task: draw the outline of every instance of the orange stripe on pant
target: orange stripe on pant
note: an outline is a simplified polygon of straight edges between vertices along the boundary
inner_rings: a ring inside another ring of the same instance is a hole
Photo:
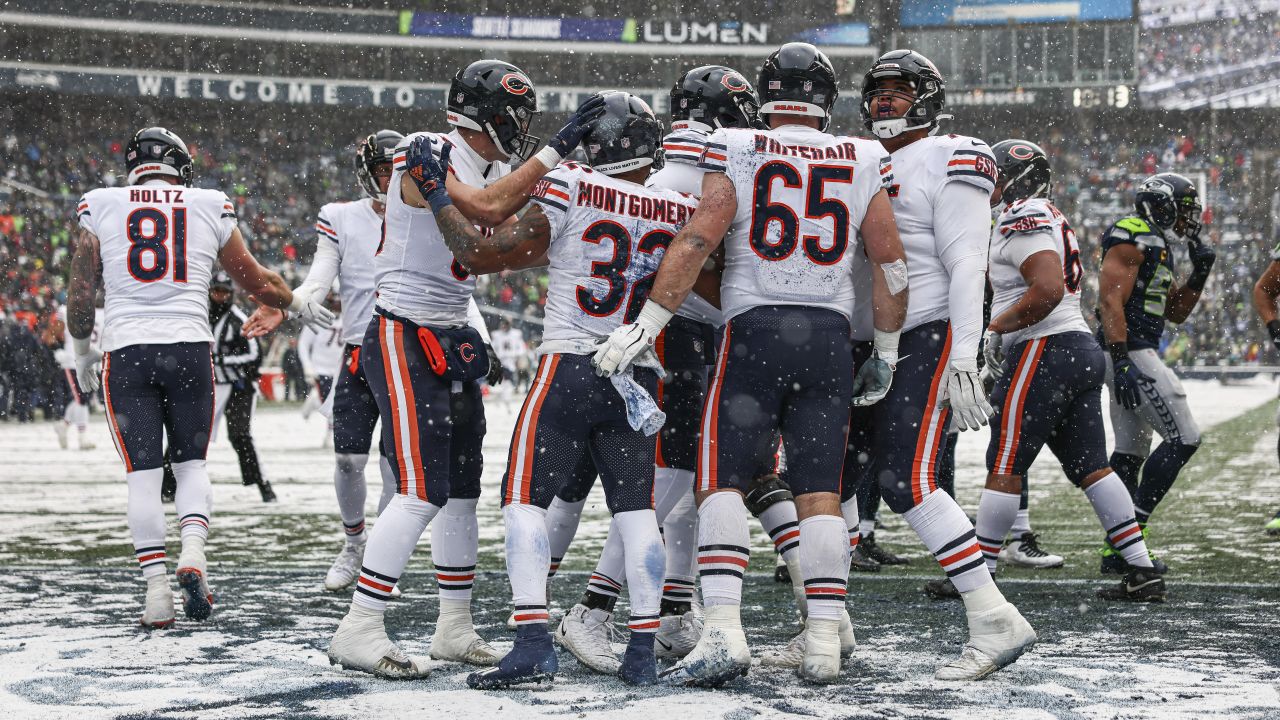
[[[424,481],[422,477],[417,435],[416,405],[402,351],[402,336],[400,324],[379,316],[379,341],[391,412],[392,427],[396,459],[399,472],[398,493],[409,495],[409,483],[413,482],[416,496],[427,501]]]
[[[101,379],[106,413],[114,444],[126,467],[126,472],[133,472],[132,464],[128,455],[126,447],[116,419],[110,396],[109,380],[111,352],[104,353]]]
[[[1003,424],[1000,449],[995,462],[993,472],[998,474],[1011,475],[1019,441],[1022,423],[1022,415],[1027,395],[1046,342],[1046,338],[1037,338],[1026,345],[1018,364],[1002,410]]]
[[[731,320],[725,327],[717,361],[714,381],[707,394],[703,410],[702,427],[698,461],[698,488],[705,492],[717,489],[718,483],[717,436],[718,414],[718,404],[724,379],[731,334]]]
[[[656,339],[654,350],[660,364],[665,368],[667,365],[665,351],[665,339],[669,328],[664,328]],[[655,466],[659,468],[667,467],[663,461],[662,446],[662,432],[658,431],[655,440]],[[664,399],[665,381],[658,379],[655,401],[659,409],[663,409]]]
[[[508,484],[504,502],[508,504],[514,503],[527,504],[531,502],[530,487],[534,462],[537,424],[542,405],[549,391],[559,360],[558,353],[543,357],[533,386],[522,408],[514,433],[508,461]]]
[[[936,489],[935,473],[937,452],[945,432],[948,410],[939,405],[950,353],[951,331],[949,323],[942,353],[932,379],[918,433],[916,449],[912,464],[912,488],[913,504],[919,504],[925,497]]]

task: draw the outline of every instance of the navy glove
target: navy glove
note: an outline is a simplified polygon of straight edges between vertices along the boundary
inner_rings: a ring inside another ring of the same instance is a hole
[[[445,207],[452,204],[446,189],[446,184],[451,148],[451,144],[443,143],[438,161],[432,153],[430,138],[422,135],[412,142],[406,154],[405,173],[414,183],[433,211],[437,213]]]
[[[1139,369],[1128,356],[1126,343],[1111,343],[1110,348],[1113,364],[1113,387],[1115,398],[1125,409],[1132,410],[1141,405],[1143,386],[1153,384],[1154,380]]]
[[[894,371],[894,367],[881,358],[877,352],[873,350],[873,355],[858,370],[854,379],[852,405],[856,407],[866,407],[874,404],[883,399],[891,388]]]
[[[603,115],[606,109],[603,97],[599,94],[594,94],[581,104],[568,121],[552,140],[548,142],[547,147],[558,153],[561,159],[567,157],[579,144],[590,129],[590,124]]]
[[[485,345],[489,361],[489,366],[486,377],[487,384],[492,387],[498,385],[504,378],[503,368],[492,345]]]
[[[1198,238],[1190,238],[1188,242],[1189,255],[1192,266],[1192,271],[1187,282],[1188,286],[1196,290],[1202,290],[1208,279],[1213,266],[1216,260],[1216,253],[1212,247],[1204,243]]]

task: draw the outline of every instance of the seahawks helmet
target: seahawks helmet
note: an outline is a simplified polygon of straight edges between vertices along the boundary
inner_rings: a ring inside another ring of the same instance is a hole
[[[542,139],[527,132],[538,113],[536,95],[533,84],[525,73],[512,64],[495,60],[482,60],[472,63],[456,75],[451,82],[447,103],[447,121],[452,125],[486,133],[505,157],[526,160],[531,157]]]
[[[1178,173],[1166,172],[1149,177],[1138,186],[1135,197],[1135,209],[1146,220],[1164,230],[1172,230],[1188,237],[1197,237],[1201,229],[1201,216],[1203,208],[1199,200],[1197,188],[1191,180]]]
[[[759,126],[759,101],[753,88],[743,75],[730,68],[718,65],[708,65],[691,69],[679,77],[671,91],[671,110],[673,122],[689,122],[702,124],[709,131],[721,128],[742,128]]]
[[[824,131],[830,122],[832,108],[838,95],[837,81],[833,65],[824,53],[810,43],[792,42],[783,45],[768,57],[760,72],[758,86],[762,104],[758,114],[784,113],[822,118],[820,128]]]
[[[626,92],[615,91],[604,93],[605,112],[591,124],[582,144],[585,149],[588,163],[595,170],[607,175],[614,175],[653,165],[656,152],[661,147],[663,128],[650,107],[639,97]]]
[[[1026,140],[1010,139],[995,144],[992,148],[998,171],[997,186],[1002,187],[1001,202],[1007,204],[1028,198],[1049,196],[1051,183],[1051,169],[1046,153],[1036,144]]]
[[[386,202],[386,195],[379,187],[374,174],[377,165],[393,163],[394,150],[404,137],[401,133],[385,129],[369,135],[358,144],[354,161],[354,169],[360,186],[367,196],[381,202]]]
[[[193,170],[193,162],[189,150],[181,138],[164,128],[156,126],[143,129],[137,132],[126,146],[125,155],[127,174],[127,184],[132,185],[137,184],[140,179],[148,175],[158,175],[176,177],[185,185],[191,185]]]
[[[944,114],[945,102],[944,80],[935,65],[926,56],[911,50],[899,49],[883,54],[865,74],[862,87],[861,113],[864,126],[878,138],[888,139],[913,130],[926,129],[935,132],[940,120],[951,118],[950,114]],[[872,103],[883,94],[908,100],[912,103],[904,115],[894,118],[876,118],[872,110]],[[882,84],[892,80],[904,80],[912,87],[911,93],[893,89],[883,88]]]

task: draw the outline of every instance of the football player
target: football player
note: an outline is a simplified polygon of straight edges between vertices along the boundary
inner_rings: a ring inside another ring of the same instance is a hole
[[[1099,592],[1106,600],[1163,601],[1166,583],[1151,565],[1126,486],[1107,464],[1101,397],[1105,367],[1104,355],[1081,314],[1079,298],[1084,272],[1075,235],[1062,213],[1049,201],[1051,174],[1048,158],[1037,144],[1015,138],[992,146],[999,174],[990,203],[1000,209],[991,244],[989,276],[993,292],[992,318],[983,337],[985,361],[998,378],[991,398],[996,409],[987,455],[988,478],[979,503],[976,534],[988,568],[995,575],[1002,541],[1016,519],[1026,470],[1046,444],[1059,460],[1068,479],[1083,490],[1110,541],[1133,568],[1118,587]]]
[[[639,314],[666,246],[694,210],[691,199],[677,192],[643,187],[661,142],[662,126],[642,99],[621,91],[601,95],[606,112],[591,124],[584,140],[589,167],[570,162],[545,175],[534,194],[535,205],[486,239],[451,204],[443,182],[450,155],[442,151],[438,166],[422,144],[414,147],[410,161],[427,166],[420,187],[435,211],[446,243],[464,265],[479,273],[549,263],[549,288],[539,374],[521,410],[514,432],[503,487],[507,569],[513,589],[517,635],[513,650],[494,668],[474,673],[467,680],[472,688],[495,688],[550,680],[558,668],[548,624],[545,578],[550,562],[545,512],[561,483],[582,480],[576,473],[588,457],[601,476],[614,527],[625,550],[625,572],[631,591],[630,639],[617,675],[630,684],[653,684],[657,680],[654,636],[658,628],[664,551],[654,508],[653,461],[661,415],[653,399],[661,366],[653,355],[632,373],[610,379],[595,374],[590,358],[600,338]]]
[[[935,135],[946,115],[944,81],[932,61],[912,50],[895,50],[882,55],[864,75],[861,107],[864,124],[893,157],[883,170],[906,256],[911,290],[894,383],[884,399],[872,407],[870,446],[862,450],[872,459],[866,475],[878,482],[885,502],[907,520],[965,601],[970,637],[959,658],[939,668],[935,676],[943,680],[977,680],[1016,660],[1037,639],[1034,630],[996,587],[984,563],[970,520],[951,496],[937,486],[938,465],[949,415],[960,432],[987,424],[991,409],[980,382],[977,363],[990,226],[989,200],[998,172],[989,147],[983,141],[961,135]]]
[[[67,448],[69,429],[74,425],[77,430],[79,450],[90,450],[97,447],[87,436],[90,396],[82,393],[75,379],[75,343],[67,323],[67,310],[65,306],[57,310],[58,319],[63,324],[64,346],[56,355],[70,389],[70,397],[61,423],[56,423],[55,427],[60,447]],[[98,350],[103,322],[102,308],[95,308],[93,326],[90,335],[90,350]]]
[[[1202,210],[1196,187],[1188,178],[1175,173],[1160,173],[1141,182],[1135,194],[1136,214],[1117,221],[1102,235],[1102,263],[1099,284],[1100,335],[1108,352],[1108,379],[1113,395],[1110,411],[1115,447],[1109,462],[1133,493],[1137,520],[1145,537],[1149,518],[1200,445],[1200,430],[1191,414],[1181,381],[1156,353],[1166,321],[1179,324],[1187,320],[1209,278],[1217,253],[1200,239]],[[1103,545],[1102,573],[1127,573],[1131,567],[1110,540]],[[1186,240],[1191,270],[1183,284],[1175,281],[1173,251],[1176,237]],[[1154,451],[1150,451],[1152,429],[1164,439]],[[1154,559],[1157,569],[1163,572],[1164,564]]]
[[[424,661],[407,655],[387,637],[382,615],[420,535],[439,513],[447,528],[432,538],[442,599],[440,617],[432,643],[432,655],[482,665],[497,662],[498,654],[475,632],[469,608],[478,543],[475,510],[479,493],[485,423],[479,380],[492,369],[483,335],[467,321],[476,282],[467,266],[456,261],[442,238],[435,214],[418,187],[422,179],[405,172],[406,153],[419,137],[437,153],[450,146],[453,160],[446,183],[456,208],[471,221],[488,229],[501,224],[522,207],[537,181],[573,150],[602,106],[597,99],[584,103],[546,148],[534,155],[539,139],[527,132],[537,112],[535,90],[527,75],[510,63],[482,59],[459,71],[450,84],[446,117],[453,130],[448,133],[415,133],[398,146],[388,187],[382,240],[374,261],[375,289],[374,315],[361,342],[360,363],[379,410],[383,443],[387,447],[398,489],[369,535],[350,610],[338,627],[329,648],[330,662],[391,678],[421,677],[429,672]],[[509,160],[525,161],[517,171],[510,170]],[[442,564],[442,552],[456,559]]]
[[[1277,298],[1280,298],[1280,242],[1271,251],[1271,261],[1253,288],[1253,302],[1255,310],[1263,322],[1274,346],[1280,351],[1280,317],[1277,313]],[[1270,535],[1280,535],[1280,510],[1264,526],[1264,530]],[[1277,424],[1280,425],[1280,413],[1277,413]]]
[[[91,190],[81,198],[76,209],[80,232],[73,260],[68,295],[67,324],[74,343],[76,375],[81,391],[94,392],[101,384],[111,435],[125,466],[128,485],[128,521],[137,558],[148,587],[141,624],[156,629],[175,621],[173,594],[166,575],[165,522],[161,496],[163,444],[167,435],[177,481],[176,498],[182,548],[175,573],[188,619],[207,620],[213,608],[204,549],[209,527],[211,488],[205,462],[215,406],[208,290],[215,262],[260,302],[299,313],[305,323],[324,327],[334,320],[332,314],[307,298],[293,294],[278,274],[263,268],[250,253],[236,223],[234,207],[224,192],[190,187],[193,159],[180,137],[162,127],[148,127],[136,133],[125,147],[126,186]],[[105,293],[105,315],[100,350],[91,346],[95,314],[94,299],[100,276]]]
[[[860,401],[883,392],[891,379],[899,329],[906,304],[906,282],[891,288],[881,265],[902,263],[902,251],[878,170],[883,153],[871,143],[825,133],[837,93],[835,70],[824,54],[808,43],[787,43],[768,57],[760,73],[761,114],[771,129],[719,129],[709,136],[699,164],[705,169],[698,212],[671,245],[657,275],[651,295],[635,322],[615,330],[594,357],[598,368],[608,374],[623,371],[656,341],[695,283],[706,259],[725,240],[725,262],[720,301],[727,321],[703,415],[697,473],[699,568],[707,624],[695,650],[663,675],[671,682],[716,686],[746,673],[752,661],[740,620],[742,577],[748,561],[749,539],[744,496],[751,481],[777,450],[777,432],[782,436],[800,521],[799,563],[807,593],[806,647],[801,672],[815,682],[832,682],[838,677],[849,542],[839,506],[839,473],[855,381],[849,337],[853,298],[850,264],[862,245],[875,264],[877,356],[859,370],[857,385],[872,381]]]
[[[299,334],[298,352],[303,368],[304,375],[311,383],[313,392],[309,392],[300,412],[305,420],[310,414],[324,405],[333,389],[335,375],[340,372],[344,357],[343,328],[340,321],[326,331],[321,332],[305,329]],[[341,306],[335,295],[331,293],[325,296],[324,305],[341,315]],[[326,425],[323,443],[324,448],[331,445],[332,428],[331,416],[326,418]]]
[[[655,343],[655,352],[669,376],[659,382],[657,400],[668,418],[658,437],[655,476],[655,513],[662,528],[667,560],[656,645],[658,657],[685,657],[701,635],[702,620],[692,607],[695,585],[696,507],[693,496],[694,468],[709,367],[715,362],[716,329],[724,323],[717,305],[692,292]],[[720,128],[745,128],[757,126],[759,102],[751,85],[739,72],[724,66],[711,65],[690,69],[677,80],[671,92],[672,127],[662,143],[663,165],[649,176],[645,184],[698,196],[701,192],[702,170],[697,165],[709,134]],[[581,601],[566,614],[555,631],[555,640],[571,651],[582,663],[599,672],[615,674],[620,662],[610,643],[612,612],[624,582],[624,552],[616,530],[612,526]],[[560,519],[567,508],[580,510],[586,491],[566,484],[548,512],[548,525],[568,525]],[[700,290],[718,295],[718,274],[714,282]],[[795,519],[792,505],[789,530],[794,536]],[[553,544],[554,563],[564,549]],[[788,537],[789,549],[798,544]]]

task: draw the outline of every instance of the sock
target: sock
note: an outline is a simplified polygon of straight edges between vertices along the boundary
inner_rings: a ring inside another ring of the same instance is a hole
[[[1020,496],[985,488],[981,494],[977,514],[976,537],[978,545],[984,558],[988,571],[994,575],[997,568],[998,556],[1004,539],[1019,512],[1017,508]],[[1019,536],[1015,530],[1014,535]]]
[[[654,495],[654,509],[659,526],[662,526],[672,510],[687,496],[692,496],[694,480],[694,475],[692,471],[669,468],[655,468]]]
[[[1165,441],[1154,450],[1143,467],[1142,480],[1134,497],[1135,512],[1138,522],[1144,525],[1167,493],[1176,479],[1178,474],[1198,449],[1197,445],[1177,444]]]
[[[628,626],[633,636],[638,633],[653,634],[658,631],[662,580],[665,572],[665,555],[654,510],[638,510],[614,514],[612,530],[618,531],[625,549],[625,575],[629,592],[630,613]]]
[[[775,550],[787,567],[798,610],[802,618],[807,617],[806,592],[803,580],[803,571],[800,565],[799,554],[800,533],[796,508],[793,500],[784,500],[770,505],[760,513],[759,518],[762,525],[773,541]]]
[[[205,460],[192,460],[172,465],[176,485],[175,500],[175,507],[179,520],[180,534],[184,550],[190,547],[201,552],[208,534],[211,512],[211,485]]]
[[[85,433],[87,429],[89,414],[88,406],[72,401],[68,406],[64,415],[64,419],[70,424],[74,424],[80,434]]]
[[[550,560],[548,578],[554,576],[576,533],[586,499],[573,502],[566,501],[556,496],[545,512],[546,528],[549,538]]]
[[[334,484],[345,537],[348,543],[360,543],[365,541],[365,515],[364,510],[367,494],[365,470],[369,454],[346,454],[340,453],[335,455]]]
[[[595,569],[590,578],[582,603],[590,608],[612,611],[627,577],[628,563],[623,535],[615,515],[610,525],[607,536]]]
[[[128,488],[127,517],[135,553],[144,579],[166,574],[165,529],[164,511],[160,496],[160,488],[163,476],[163,469],[156,468],[131,472],[126,475]]]
[[[478,498],[450,498],[431,526],[431,549],[441,603],[447,600],[464,602],[470,605],[478,551],[478,522],[476,512]]]
[[[917,533],[926,547],[935,557],[948,577],[962,595],[985,585],[994,585],[991,574],[987,569],[977,544],[975,532],[963,511],[951,496],[944,492],[933,491],[920,503],[902,515]]]
[[[1120,553],[1128,564],[1139,567],[1152,567],[1139,523],[1135,517],[1133,505],[1128,492],[1118,475],[1112,472],[1083,490],[1091,504],[1113,548]]]
[[[841,503],[841,514],[847,526],[847,531],[849,542],[849,552],[851,553],[858,545],[861,539],[861,522],[859,518],[859,514],[857,498],[856,494]]]
[[[1017,515],[1011,528],[1010,533],[1015,538],[1021,537],[1021,535],[1032,530],[1029,518],[1029,488],[1028,477],[1024,475],[1022,481]]]
[[[390,460],[385,456],[379,455],[379,468],[383,483],[382,493],[381,493],[378,506],[378,514],[381,515],[397,492],[398,486]]]
[[[799,528],[802,538],[798,552],[806,598],[807,617],[839,621],[845,604],[849,554],[848,529],[843,517],[831,515],[816,515],[800,521]]]
[[[695,586],[697,529],[697,511],[691,480],[685,493],[667,515],[662,525],[666,559],[666,576],[664,580],[661,615],[682,615],[691,608]]]
[[[550,562],[547,528],[547,511],[533,505],[513,503],[502,508],[507,537],[505,541],[507,572],[513,590],[514,616],[518,634],[536,632],[539,625],[543,634],[549,621],[546,593],[546,570]]]
[[[1139,473],[1146,457],[1114,452],[1110,458],[1110,466],[1121,479],[1130,493],[1131,497],[1137,492]]]
[[[702,502],[698,511],[698,561],[704,606],[710,607],[726,605],[741,606],[743,577],[749,558],[749,532],[746,507],[742,496],[734,491],[714,492]]]
[[[858,529],[860,537],[864,538],[872,535],[875,530],[875,519],[860,519],[858,522]]]
[[[420,499],[397,494],[392,499],[368,537],[363,562],[353,595],[353,603],[375,611],[384,611],[392,589],[398,581],[422,534],[441,508]]]

